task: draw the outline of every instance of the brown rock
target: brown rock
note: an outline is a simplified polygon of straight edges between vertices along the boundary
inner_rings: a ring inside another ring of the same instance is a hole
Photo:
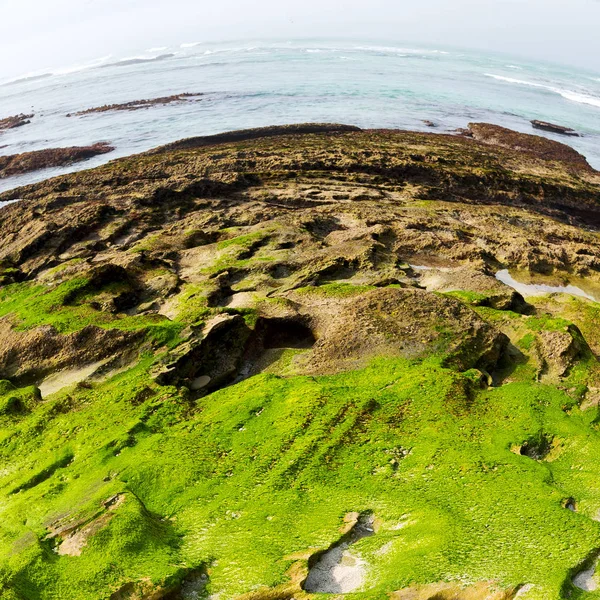
[[[44,326],[25,331],[16,331],[6,318],[0,320],[0,379],[11,379],[33,381],[40,379],[49,373],[56,372],[66,368],[88,364],[116,355],[126,348],[134,349],[136,345],[144,334],[115,330],[107,330],[93,326],[88,326],[77,332],[66,334],[59,334],[52,326]]]
[[[579,135],[576,131],[571,128],[543,121],[537,120],[532,120],[531,123],[533,128],[547,131],[563,135],[570,136],[579,137]]]
[[[390,595],[390,600],[511,600],[517,597],[520,587],[504,589],[494,583],[488,582],[482,582],[469,585],[463,585],[456,583],[439,583],[426,585],[414,586],[395,592]]]
[[[152,99],[145,99],[118,104],[105,105],[84,110],[71,114],[67,114],[66,117],[77,116],[81,116],[89,114],[113,111],[131,111],[149,108],[153,106],[187,102],[196,102],[202,100],[203,93],[183,93],[165,97],[161,97]]]
[[[506,336],[484,321],[459,301],[414,289],[385,288],[376,290],[340,304],[330,302],[331,314],[323,312],[316,319],[317,341],[306,366],[310,373],[330,373],[360,368],[366,365],[370,359],[376,356],[396,356],[414,358],[436,353],[446,357],[446,363],[462,370],[478,367],[487,370],[493,370],[508,343]]]
[[[542,375],[546,375],[560,377],[564,377],[572,367],[585,353],[588,349],[581,333],[575,325],[569,325],[565,330],[559,331],[542,331],[539,335],[539,348],[542,359]]]
[[[12,176],[48,168],[64,166],[91,158],[97,155],[109,153],[113,151],[114,147],[105,142],[101,142],[85,147],[55,148],[22,153],[15,155],[0,156],[0,179]]]
[[[471,123],[468,127],[476,141],[529,153],[545,160],[564,162],[585,170],[590,170],[591,168],[584,156],[569,146],[543,137],[519,133],[503,127],[485,123]]]
[[[0,131],[5,130],[16,128],[30,123],[34,115],[32,114],[20,114],[14,116],[8,117],[0,120]]]

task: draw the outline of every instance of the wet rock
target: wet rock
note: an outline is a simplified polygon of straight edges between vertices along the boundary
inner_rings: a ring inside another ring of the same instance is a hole
[[[544,121],[536,120],[532,120],[531,123],[533,128],[563,135],[570,136],[579,137],[579,135],[576,131],[571,128]]]
[[[233,142],[237,142],[257,139],[290,135],[323,134],[334,134],[360,131],[359,127],[340,124],[327,124],[309,123],[266,127],[243,130],[208,136],[189,138],[160,147],[150,152],[155,153],[177,150],[182,150]]]
[[[60,167],[85,160],[101,154],[105,154],[113,151],[114,147],[105,142],[101,142],[85,147],[55,148],[22,153],[14,155],[0,156],[0,179],[21,174],[53,167]]]
[[[0,131],[16,128],[24,125],[29,124],[34,116],[33,114],[21,114],[1,119],[0,120]]]
[[[174,103],[195,102],[202,100],[203,93],[182,93],[164,97],[160,97],[152,99],[146,99],[117,104],[105,105],[80,111],[72,114],[67,114],[66,117],[77,116],[81,116],[96,113],[102,113],[112,111],[132,111],[149,108],[153,106],[165,105]]]
[[[597,552],[596,554],[586,561],[581,570],[574,575],[572,581],[574,586],[581,590],[588,592],[592,592],[598,590],[600,587],[596,573],[599,560]]]
[[[205,597],[204,593],[209,581],[209,576],[205,568],[191,570],[185,577],[182,582],[171,590],[166,592],[163,596],[164,600],[200,600]]]

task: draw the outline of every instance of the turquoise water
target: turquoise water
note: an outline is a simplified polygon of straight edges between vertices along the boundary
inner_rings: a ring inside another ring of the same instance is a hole
[[[530,118],[552,121],[577,129],[584,137],[570,138],[535,132],[571,144],[600,170],[600,75],[567,67],[453,49],[421,47],[394,43],[312,41],[308,42],[213,44],[193,44],[143,51],[136,57],[105,57],[87,65],[78,65],[11,81],[0,81],[0,117],[23,112],[36,112],[32,124],[0,134],[0,154],[107,141],[117,147],[114,152],[67,169],[55,169],[0,181],[0,191],[63,172],[89,167],[182,138],[256,126],[312,121],[349,123],[365,127],[386,127],[428,131],[447,132],[473,121],[492,122],[531,134]],[[150,108],[133,112],[114,112],[67,118],[67,114],[91,107],[182,93],[203,93],[201,101]],[[434,131],[423,123],[425,118],[439,125]]]

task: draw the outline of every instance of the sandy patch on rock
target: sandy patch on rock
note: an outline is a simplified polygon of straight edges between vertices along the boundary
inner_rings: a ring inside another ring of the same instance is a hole
[[[574,576],[572,581],[574,586],[584,591],[595,591],[599,589],[598,583],[595,575],[598,564],[598,558],[591,567],[580,572]]]
[[[125,495],[120,494],[108,499],[103,504],[105,511],[93,520],[65,535],[62,542],[58,547],[56,553],[62,556],[80,556],[88,541],[92,537],[106,526],[112,518],[116,510],[122,505],[125,500]]]
[[[67,387],[83,382],[96,372],[100,368],[108,361],[104,360],[92,363],[77,369],[63,370],[48,377],[39,384],[39,388],[43,398],[45,398]]]
[[[304,589],[310,593],[348,593],[358,590],[363,584],[366,570],[364,561],[349,552],[344,544],[327,552],[311,570],[304,585]]]

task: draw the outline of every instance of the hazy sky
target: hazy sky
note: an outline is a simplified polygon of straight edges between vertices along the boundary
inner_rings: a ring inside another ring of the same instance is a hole
[[[109,54],[119,57],[135,54],[148,48],[188,42],[245,39],[287,39],[313,37],[369,38],[375,40],[445,45],[499,51],[526,57],[539,58],[586,67],[600,72],[600,0],[334,0],[122,0],[0,0],[0,79],[37,71],[86,62]]]

